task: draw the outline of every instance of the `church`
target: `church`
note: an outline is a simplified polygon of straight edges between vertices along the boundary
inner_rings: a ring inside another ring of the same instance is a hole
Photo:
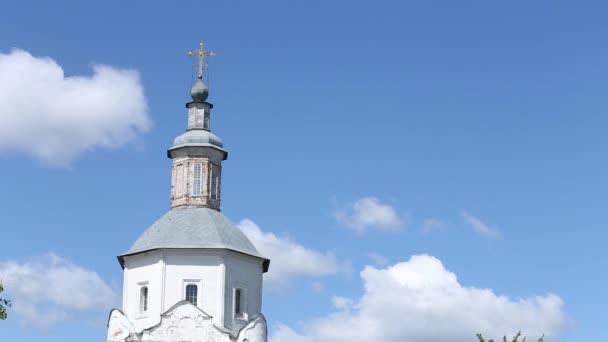
[[[198,58],[198,79],[191,90],[191,101],[187,103],[187,130],[176,138],[166,154],[172,161],[170,200],[170,210],[143,232],[127,252],[117,257],[123,272],[122,310],[114,309],[109,314],[107,342],[141,341],[152,342],[267,342],[267,327],[265,318],[261,312],[263,275],[269,268],[270,260],[264,257],[234,223],[221,213],[221,180],[222,162],[229,157],[221,139],[211,132],[210,116],[213,105],[207,101],[209,92],[203,81],[205,58],[215,54],[204,50],[204,44],[200,43],[200,50],[188,53]]]

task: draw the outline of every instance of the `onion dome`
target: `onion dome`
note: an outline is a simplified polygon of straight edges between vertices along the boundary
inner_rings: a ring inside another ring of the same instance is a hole
[[[203,102],[207,99],[209,94],[207,86],[203,83],[201,79],[199,78],[192,88],[191,91],[191,96],[193,101],[196,102]]]

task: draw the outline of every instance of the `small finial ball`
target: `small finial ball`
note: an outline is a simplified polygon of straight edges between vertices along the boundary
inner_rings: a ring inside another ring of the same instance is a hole
[[[191,96],[193,101],[196,102],[204,102],[208,97],[208,89],[199,78],[196,83],[194,85],[191,90]]]

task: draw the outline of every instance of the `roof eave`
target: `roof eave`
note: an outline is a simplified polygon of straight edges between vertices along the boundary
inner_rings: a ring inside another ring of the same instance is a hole
[[[179,249],[183,250],[190,249],[215,250],[226,250],[245,255],[259,259],[263,261],[262,265],[263,267],[263,273],[267,273],[269,269],[270,259],[261,256],[255,255],[232,249],[228,248],[177,248],[174,247],[170,248],[154,248],[138,251],[127,253],[117,256],[117,258],[123,270],[125,262],[124,257],[126,257],[144,253],[157,250],[164,249],[166,250],[171,249]]]
[[[182,149],[190,147],[190,148],[194,147],[211,148],[218,150],[224,153],[222,161],[223,160],[227,160],[228,156],[228,152],[224,149],[216,145],[215,145],[208,143],[198,143],[196,144],[185,144],[174,146],[173,146],[167,150],[167,156],[168,158],[172,158],[172,152]]]

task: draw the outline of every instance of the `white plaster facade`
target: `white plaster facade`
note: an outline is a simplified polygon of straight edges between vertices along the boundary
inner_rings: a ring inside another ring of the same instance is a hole
[[[167,249],[168,250],[156,250],[131,256],[125,258],[123,283],[123,312],[133,324],[137,332],[159,323],[161,314],[176,303],[186,299],[186,285],[191,284],[198,286],[197,306],[211,316],[214,324],[226,328],[235,334],[246,324],[248,320],[261,312],[262,290],[262,260],[227,250],[216,251]],[[140,289],[144,286],[148,287],[148,301],[146,311],[141,310]],[[241,315],[235,315],[234,291],[241,288]]]

